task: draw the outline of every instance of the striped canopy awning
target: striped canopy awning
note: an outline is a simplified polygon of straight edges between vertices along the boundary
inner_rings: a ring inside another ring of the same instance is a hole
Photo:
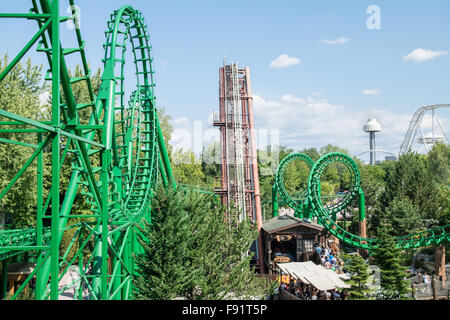
[[[277,263],[277,265],[281,271],[303,282],[303,283],[310,284],[319,290],[323,291],[327,290],[331,290],[341,288],[350,288],[350,285],[346,284],[334,271],[327,269],[321,265],[317,265],[311,261],[306,262],[299,262],[281,263]]]

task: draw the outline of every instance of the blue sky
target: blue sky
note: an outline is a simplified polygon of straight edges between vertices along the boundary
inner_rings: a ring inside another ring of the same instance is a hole
[[[252,0],[204,1],[165,1],[129,0],[125,2],[142,11],[149,26],[154,51],[157,85],[156,92],[159,103],[173,119],[176,131],[172,140],[175,145],[183,145],[186,130],[193,133],[195,121],[202,122],[205,130],[209,129],[208,119],[212,111],[218,108],[218,70],[226,56],[228,62],[237,60],[240,66],[250,66],[255,104],[255,129],[275,129],[279,131],[279,142],[296,149],[321,146],[328,143],[337,144],[357,154],[367,149],[369,139],[362,131],[362,126],[369,116],[376,116],[384,129],[378,136],[378,146],[394,153],[398,151],[410,119],[417,108],[424,105],[450,102],[450,18],[450,2],[446,0],[420,1],[386,0],[256,1]],[[81,8],[81,31],[85,40],[88,59],[94,68],[100,66],[105,26],[111,12],[124,4],[124,0],[96,1],[79,0],[75,3]],[[1,52],[16,53],[37,28],[31,23],[6,22],[3,18],[0,22],[2,38]],[[372,5],[378,5],[381,13],[381,30],[368,30],[366,23],[370,15],[365,11]],[[2,2],[2,12],[27,12],[30,6],[30,1]],[[270,67],[270,63],[283,54],[298,64],[277,68]],[[442,124],[447,129],[450,124],[448,111],[441,111],[439,115]],[[37,63],[44,63],[43,56],[32,53],[30,57]],[[62,12],[68,6],[62,1]]]

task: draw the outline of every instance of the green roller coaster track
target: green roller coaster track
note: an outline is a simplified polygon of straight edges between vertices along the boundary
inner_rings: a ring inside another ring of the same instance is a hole
[[[379,240],[375,238],[364,238],[347,231],[338,224],[336,217],[337,213],[342,212],[352,206],[354,201],[358,200],[359,216],[359,221],[365,220],[365,211],[364,194],[360,184],[360,175],[358,167],[354,160],[347,155],[340,153],[332,153],[322,156],[318,161],[314,162],[309,156],[299,153],[295,153],[288,156],[281,161],[277,170],[272,195],[273,216],[277,215],[278,209],[278,194],[283,202],[294,210],[296,216],[308,219],[315,217],[318,223],[324,227],[334,236],[347,245],[360,249],[372,251],[378,246]],[[340,163],[344,165],[350,173],[350,185],[347,191],[336,201],[324,205],[323,200],[328,197],[322,197],[320,183],[321,177],[325,169],[332,163]],[[397,246],[404,249],[415,248],[441,243],[450,240],[450,225],[445,225],[408,235],[394,238]],[[300,196],[295,198],[287,192],[284,182],[284,173],[288,165],[295,160],[299,160],[305,162],[310,169],[307,189]]]
[[[113,13],[107,24],[103,72],[98,95],[94,94],[89,67],[86,59],[85,46],[79,28],[74,28],[77,46],[70,48],[63,47],[61,41],[61,23],[71,20],[76,24],[78,19],[73,0],[67,1],[72,9],[72,16],[60,16],[60,0],[31,0],[31,9],[26,13],[1,13],[0,18],[11,19],[24,19],[36,23],[38,30],[25,46],[0,75],[1,82],[27,52],[34,46],[45,55],[49,66],[46,77],[51,83],[51,96],[52,100],[51,121],[39,121],[8,112],[0,108],[0,117],[8,119],[0,123],[0,130],[11,134],[34,135],[37,142],[34,153],[0,194],[0,201],[33,162],[37,162],[37,180],[36,228],[0,231],[0,259],[6,263],[6,259],[19,254],[28,253],[36,256],[36,266],[11,299],[16,299],[30,281],[35,278],[35,299],[57,299],[66,288],[59,288],[60,281],[71,266],[78,265],[79,275],[77,282],[72,284],[76,287],[75,299],[132,299],[132,277],[135,271],[131,254],[142,251],[137,240],[138,226],[143,219],[150,221],[150,200],[159,175],[165,187],[176,187],[156,110],[154,73],[152,53],[148,28],[141,13],[130,6],[124,6]],[[125,92],[125,66],[127,48],[131,48],[131,60],[136,78],[136,87],[128,101]],[[51,190],[44,200],[43,153],[51,149]],[[81,61],[83,76],[71,77],[66,62],[68,55],[78,56]],[[63,191],[60,185],[60,173],[64,160],[71,156],[71,176],[67,188]],[[73,208],[75,195],[81,193],[92,210],[89,215],[78,215]],[[75,99],[73,84],[85,82],[89,95],[89,101],[81,103]],[[61,246],[61,240],[69,231],[74,235],[66,249]],[[2,143],[26,144],[22,142],[2,139]],[[83,122],[82,112],[89,114],[89,120]],[[94,250],[85,250],[90,242]]]

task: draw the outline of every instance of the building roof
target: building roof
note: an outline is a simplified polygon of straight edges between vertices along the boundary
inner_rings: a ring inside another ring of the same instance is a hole
[[[26,264],[22,263],[12,263],[8,265],[8,274],[31,274],[35,268],[36,266],[36,264],[34,263],[30,263]]]
[[[303,283],[310,284],[319,290],[323,291],[327,290],[331,290],[339,288],[349,288],[350,286],[344,282],[338,274],[331,270],[327,269],[320,265],[317,265],[311,261],[306,262],[277,263],[277,265],[284,273],[288,274],[297,279],[301,280]]]
[[[268,220],[264,221],[262,227],[267,233],[272,233],[283,230],[291,228],[298,226],[303,226],[309,228],[315,229],[319,231],[323,230],[323,227],[315,223],[307,222],[295,217],[287,215],[281,215]]]

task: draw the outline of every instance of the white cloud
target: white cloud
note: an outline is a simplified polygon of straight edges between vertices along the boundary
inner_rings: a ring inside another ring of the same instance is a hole
[[[327,44],[331,45],[344,44],[350,41],[350,39],[349,38],[342,37],[332,40],[321,40],[321,42]]]
[[[181,149],[185,150],[184,151],[188,150],[192,150],[192,135],[191,131],[186,128],[178,128],[173,131],[169,143],[173,146],[174,150]]]
[[[377,147],[396,154],[400,147],[412,116],[412,114],[399,114],[383,109],[359,110],[345,106],[332,104],[323,98],[311,95],[305,98],[296,97],[291,94],[287,94],[276,100],[267,100],[254,93],[254,104],[255,130],[264,130],[278,129],[280,144],[299,150],[311,147],[319,148],[328,144],[336,145],[346,149],[355,156],[369,149],[368,135],[362,131],[363,126],[369,117],[375,117],[382,126],[382,131],[377,136]]]
[[[305,103],[305,100],[301,98],[297,98],[295,97],[291,94],[285,94],[287,95],[283,95],[281,98],[282,101],[288,103]]]
[[[189,123],[189,119],[185,117],[180,117],[182,118],[179,118],[173,121],[172,124],[176,126],[187,126]]]
[[[404,61],[421,62],[433,59],[443,55],[447,55],[449,53],[446,51],[433,51],[420,48],[414,50],[409,54],[403,58]]]
[[[367,89],[362,91],[363,94],[370,95],[376,95],[381,93],[381,90],[377,88],[375,89]]]
[[[269,66],[272,68],[280,68],[289,67],[301,63],[301,60],[297,58],[293,57],[290,57],[286,54],[281,54],[279,57],[272,61],[271,61]]]

